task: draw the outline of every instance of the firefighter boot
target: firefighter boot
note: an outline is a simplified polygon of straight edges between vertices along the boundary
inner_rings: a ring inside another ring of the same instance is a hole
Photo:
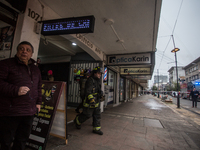
[[[76,121],[76,117],[74,120],[74,123],[77,129],[81,129],[81,125],[78,125]]]
[[[93,133],[101,135],[103,135],[103,133],[100,129],[98,130],[93,130]]]

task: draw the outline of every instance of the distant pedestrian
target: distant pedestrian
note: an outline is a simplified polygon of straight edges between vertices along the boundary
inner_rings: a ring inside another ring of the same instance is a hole
[[[193,88],[193,91],[190,92],[190,96],[192,97],[192,106],[193,108],[195,104],[195,108],[197,108],[197,101],[199,93],[196,89],[197,88]]]
[[[175,97],[175,92],[173,92],[173,96]]]
[[[49,70],[47,74],[47,79],[50,81],[54,81],[53,72],[52,70]]]

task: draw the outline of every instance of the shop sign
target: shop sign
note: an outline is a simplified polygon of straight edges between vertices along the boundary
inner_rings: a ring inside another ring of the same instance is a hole
[[[80,34],[76,34],[76,38],[81,42],[92,50],[96,53],[100,55],[102,54],[102,51],[98,48],[89,40],[84,36]]]
[[[29,139],[26,143],[26,146],[32,149],[41,150],[45,150],[46,145],[51,128],[55,115],[61,94],[64,86],[63,82],[59,82],[53,81],[55,82],[46,81],[42,81],[42,103],[40,112],[37,113],[39,114],[35,114],[32,125],[31,133],[29,137]]]
[[[143,54],[138,54],[122,55],[108,56],[108,65],[123,65],[128,64],[126,65],[142,64],[150,64],[151,62],[151,53],[141,53]]]
[[[130,75],[145,74],[150,74],[150,68],[121,68],[120,73],[120,74],[125,75]]]
[[[151,80],[151,75],[136,75],[132,76],[132,79],[147,80]]]

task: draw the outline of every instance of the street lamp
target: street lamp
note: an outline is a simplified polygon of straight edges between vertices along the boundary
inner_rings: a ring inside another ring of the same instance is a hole
[[[175,48],[170,52],[175,53],[175,57],[176,69],[177,83],[177,94],[178,92],[177,101],[177,108],[180,108],[180,102],[178,88],[178,74],[177,63],[177,59],[176,52],[177,52],[181,49],[177,48]]]

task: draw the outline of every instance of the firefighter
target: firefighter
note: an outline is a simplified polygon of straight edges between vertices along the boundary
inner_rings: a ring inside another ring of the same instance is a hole
[[[90,70],[89,69],[85,69],[84,73],[84,77],[81,78],[79,82],[80,88],[80,96],[82,101],[81,102],[77,108],[74,110],[78,113],[81,113],[79,111],[82,107],[83,109],[83,103],[85,96],[85,84],[90,75]]]
[[[93,70],[91,75],[86,82],[85,89],[85,98],[83,102],[83,111],[80,115],[79,113],[74,120],[74,122],[76,126],[77,129],[81,129],[81,124],[91,117],[93,117],[93,133],[100,134],[98,135],[103,135],[103,132],[99,129],[101,129],[100,122],[101,117],[100,106],[100,100],[103,95],[103,93],[101,90],[101,84],[100,80],[102,72],[102,69],[99,67],[95,67]]]

